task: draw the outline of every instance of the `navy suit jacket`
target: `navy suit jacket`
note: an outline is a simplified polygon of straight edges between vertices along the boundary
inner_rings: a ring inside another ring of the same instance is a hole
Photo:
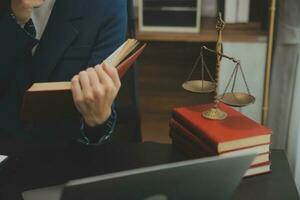
[[[26,65],[24,61],[24,53],[26,49],[34,39],[23,30],[15,21],[11,16],[9,6],[10,4],[8,0],[0,0],[5,3],[0,6],[1,10],[0,17],[0,125],[0,135],[10,135],[21,137],[39,138],[70,139],[80,137],[80,124],[79,120],[72,120],[45,122],[40,122],[22,123],[19,119],[21,105],[24,92],[28,88],[35,82],[68,81],[76,74],[90,66],[94,66],[102,61],[124,42],[127,30],[127,0],[57,0],[54,7],[44,34],[40,41],[32,60],[32,64]]]

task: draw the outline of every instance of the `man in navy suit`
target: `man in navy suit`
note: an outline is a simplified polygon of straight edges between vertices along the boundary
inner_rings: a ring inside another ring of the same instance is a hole
[[[127,7],[126,0],[1,0],[0,11],[0,136],[15,136],[25,138],[42,138],[58,140],[78,140],[88,145],[93,144],[100,144],[107,140],[111,135],[116,122],[116,114],[112,106],[120,87],[120,81],[116,69],[99,64],[118,47],[124,42],[127,29]],[[19,120],[20,109],[24,92],[35,82],[68,81],[72,80],[72,92],[75,105],[82,116],[82,120],[47,121],[23,122]]]

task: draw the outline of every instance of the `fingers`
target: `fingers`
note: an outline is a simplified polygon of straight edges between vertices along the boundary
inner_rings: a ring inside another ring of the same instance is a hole
[[[86,101],[91,102],[94,100],[94,96],[92,92],[92,89],[89,76],[87,72],[88,71],[81,71],[79,74],[79,79],[80,83],[83,93],[84,97]]]
[[[85,110],[85,106],[83,93],[79,82],[79,76],[77,75],[75,76],[74,76],[71,82],[72,94],[74,102],[76,106],[79,110],[80,112],[84,112]]]
[[[121,87],[121,83],[117,69],[113,67],[110,67],[104,63],[103,66],[104,71],[108,74],[114,83],[117,88],[120,88]]]
[[[94,68],[91,68],[87,69],[88,76],[92,92],[95,98],[102,98],[104,94],[104,89],[102,84],[101,84],[96,71]]]
[[[117,71],[108,67],[104,65],[98,65],[94,68],[89,68],[86,70],[81,72],[72,79],[72,88],[73,98],[76,105],[83,111],[83,110],[87,111],[100,101],[105,102],[111,102],[116,96],[119,90],[121,84],[118,75]]]
[[[114,83],[112,79],[107,73],[108,72],[105,72],[103,67],[104,65],[102,67],[99,65],[98,64],[95,68],[96,71],[99,79],[101,83],[101,84],[105,90],[106,93],[112,94],[113,97],[115,95],[115,91],[118,89],[116,85]]]
[[[90,126],[99,125],[103,123],[110,116],[111,110],[111,106],[118,92],[120,86],[120,82],[117,71],[108,67],[100,65],[98,65],[94,68],[89,68],[86,70],[81,72],[72,79],[72,91],[74,102],[77,108],[82,115],[86,123]]]
[[[100,85],[100,81],[97,74],[96,70],[93,68],[89,68],[86,70],[87,72],[90,84],[91,87],[95,87],[93,86],[98,87],[96,86]]]

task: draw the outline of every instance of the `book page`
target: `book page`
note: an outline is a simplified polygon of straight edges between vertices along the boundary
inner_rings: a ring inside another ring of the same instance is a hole
[[[28,91],[30,92],[41,91],[45,91],[62,90],[70,90],[71,86],[71,83],[69,82],[49,82],[47,83],[37,83],[33,84],[31,88]]]
[[[0,155],[0,164],[5,160],[8,158],[6,157],[8,156]]]
[[[120,52],[124,47],[127,43],[126,41],[124,44],[120,46],[116,51],[115,49],[115,52],[109,56],[109,57],[104,60],[105,64],[111,67],[114,67],[114,63]]]
[[[120,46],[117,50],[106,59],[104,61],[105,64],[111,67],[115,67],[136,47],[138,43],[137,40],[133,39],[128,39],[124,44]]]

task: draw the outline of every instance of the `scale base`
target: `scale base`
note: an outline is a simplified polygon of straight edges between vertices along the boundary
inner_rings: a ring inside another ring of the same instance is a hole
[[[212,108],[208,110],[203,112],[202,115],[204,118],[212,120],[223,120],[227,118],[227,113],[218,108],[214,107],[215,108]]]

